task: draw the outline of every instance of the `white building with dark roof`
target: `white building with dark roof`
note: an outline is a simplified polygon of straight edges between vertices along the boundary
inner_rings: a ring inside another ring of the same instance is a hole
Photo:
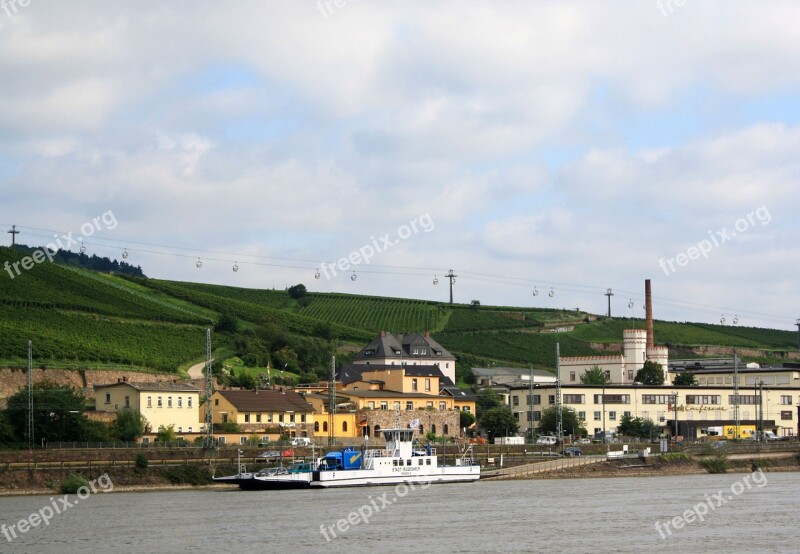
[[[408,366],[421,365],[433,365],[438,366],[443,375],[455,383],[455,357],[431,337],[429,333],[422,334],[416,333],[403,333],[393,334],[382,331],[379,336],[357,353],[353,360],[354,364],[391,366],[400,365]]]

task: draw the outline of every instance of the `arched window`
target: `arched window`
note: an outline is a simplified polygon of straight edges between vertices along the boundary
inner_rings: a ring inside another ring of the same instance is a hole
[[[431,431],[435,436],[436,432],[436,428],[435,424],[432,424],[431,427]]]
[[[342,430],[343,432],[347,432],[348,428],[347,423],[348,422],[344,421],[342,423]]]
[[[445,424],[443,429],[443,433],[444,435],[448,435],[449,433],[449,426],[446,424]]]
[[[424,427],[421,423],[419,426],[419,433],[422,435],[424,435]]]
[[[319,431],[319,422],[317,421],[315,421],[314,425],[314,429],[315,433],[318,433]]]
[[[380,425],[376,424],[374,427],[374,436],[379,436],[379,432],[381,428]]]
[[[328,426],[327,422],[323,422],[323,432],[328,432]]]

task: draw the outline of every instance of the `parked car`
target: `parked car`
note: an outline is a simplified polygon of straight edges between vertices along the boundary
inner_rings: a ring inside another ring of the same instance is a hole
[[[563,449],[562,454],[565,456],[580,456],[581,452],[580,448],[576,447],[567,447]]]
[[[577,445],[578,444],[590,444],[592,443],[591,439],[587,438],[580,438],[575,441]]]
[[[556,437],[547,435],[542,435],[541,437],[540,435],[536,441],[537,446],[538,445],[555,445],[557,442]]]
[[[296,437],[292,439],[291,444],[294,446],[298,446],[303,447],[310,446],[311,442],[310,438],[306,437]]]

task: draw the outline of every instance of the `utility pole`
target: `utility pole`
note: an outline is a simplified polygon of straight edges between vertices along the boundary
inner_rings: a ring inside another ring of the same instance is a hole
[[[608,288],[606,293],[605,294],[608,298],[608,310],[607,314],[610,319],[611,317],[611,298],[614,294],[611,288]]]
[[[34,445],[34,426],[33,403],[33,391],[32,362],[32,343],[29,339],[28,343],[27,358],[27,377],[28,399],[27,430],[27,436],[29,449],[33,451]]]
[[[206,398],[205,421],[206,435],[205,442],[205,446],[208,450],[213,448],[213,421],[212,410],[213,380],[211,361],[211,329],[207,327],[206,334],[206,348],[205,379],[205,392]]]
[[[677,391],[672,393],[673,401],[674,418],[675,436],[675,441],[677,441],[678,433],[678,418],[677,420],[678,407],[677,405],[678,395]]]
[[[734,350],[734,411],[735,433],[734,439],[738,440],[740,437],[740,411],[739,404],[740,406],[739,385],[738,358],[736,353]]]
[[[764,440],[764,418],[763,409],[764,411],[763,402],[763,380],[759,380],[758,387],[758,419],[759,439],[762,443]]]
[[[7,231],[7,233],[12,235],[12,249],[16,250],[15,249],[15,236],[21,232],[17,231],[15,225],[12,225],[12,229],[9,231]]]
[[[557,440],[563,447],[563,420],[561,396],[560,362],[560,344],[556,342],[556,375],[557,379],[556,384],[556,400],[557,432]]]
[[[329,395],[328,418],[328,446],[333,448],[335,441],[335,436],[334,429],[335,419],[336,395],[335,364],[335,356],[333,356],[331,360],[331,375],[329,385]]]
[[[799,317],[796,321],[796,325],[798,328],[798,350],[800,350],[800,319]]]
[[[527,433],[530,437],[532,443],[533,433],[533,423],[532,416],[533,394],[533,369],[531,366],[529,369],[529,384],[528,407]]]
[[[446,276],[449,280],[449,289],[450,295],[449,302],[451,306],[453,303],[453,285],[455,282],[455,278],[458,276],[454,274],[452,269],[451,268]]]

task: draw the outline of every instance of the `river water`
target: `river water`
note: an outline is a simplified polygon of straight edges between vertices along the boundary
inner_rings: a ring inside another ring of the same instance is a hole
[[[326,490],[242,492],[220,490],[95,494],[81,500],[70,494],[68,507],[53,497],[61,513],[53,515],[47,526],[30,515],[37,511],[48,517],[47,507],[53,505],[48,496],[0,497],[0,521],[9,537],[0,532],[0,552],[235,552],[346,553],[366,552],[590,552],[798,552],[797,509],[800,504],[800,473],[758,473],[664,477],[569,479],[518,481],[488,481],[466,484],[434,485],[427,488],[379,487]],[[16,539],[8,527],[24,518],[38,525],[22,533],[15,527]]]

